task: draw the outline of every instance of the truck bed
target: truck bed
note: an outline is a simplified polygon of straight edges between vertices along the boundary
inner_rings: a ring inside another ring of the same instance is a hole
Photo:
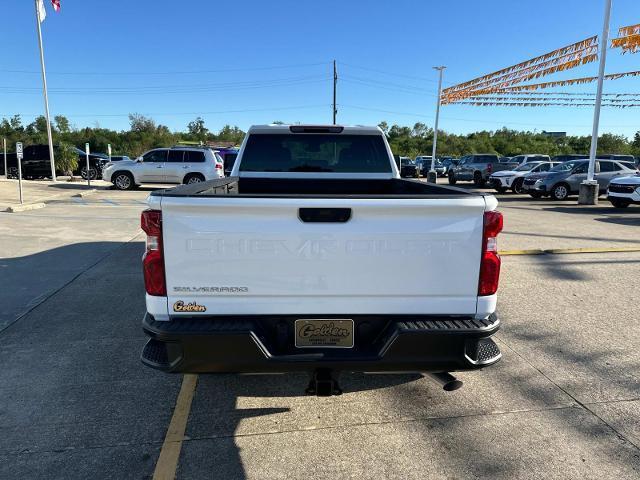
[[[340,197],[381,198],[404,198],[408,197],[423,198],[467,198],[471,196],[485,196],[486,194],[459,188],[440,185],[436,185],[414,180],[398,179],[315,179],[229,177],[210,181],[188,185],[183,185],[169,189],[155,191],[151,193],[151,197],[211,197],[227,195],[233,195],[249,197],[326,197],[331,198]]]
[[[184,315],[174,307],[175,302],[194,303],[203,307],[201,314],[368,314],[449,314],[486,316],[494,309],[495,297],[479,300],[477,296],[484,212],[495,208],[495,197],[470,191],[401,179],[354,180],[350,179],[235,178],[231,177],[154,192],[149,197],[150,208],[161,210],[167,289],[167,299],[151,298],[149,314],[165,318]]]

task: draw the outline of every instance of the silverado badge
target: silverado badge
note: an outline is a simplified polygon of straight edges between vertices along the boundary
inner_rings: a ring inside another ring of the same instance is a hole
[[[206,307],[202,305],[198,305],[196,302],[186,303],[186,304],[181,300],[174,302],[173,308],[174,312],[206,312]]]

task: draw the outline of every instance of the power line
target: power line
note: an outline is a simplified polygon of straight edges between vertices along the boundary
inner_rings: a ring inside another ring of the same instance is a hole
[[[332,62],[318,62],[314,63],[269,66],[259,67],[247,67],[224,69],[202,70],[167,71],[153,72],[146,71],[132,72],[133,71],[125,72],[102,71],[98,72],[80,72],[76,71],[70,72],[51,71],[47,74],[54,75],[64,75],[91,76],[96,75],[100,76],[113,75],[168,75],[191,74],[220,73],[251,71],[258,71],[307,67],[324,65],[328,65]],[[1,69],[0,72],[2,73],[41,74],[38,71]]]
[[[404,85],[390,82],[384,82],[346,75],[343,75],[341,78],[346,80],[347,82],[360,85],[364,85],[390,91],[413,94],[424,96],[434,97],[437,96],[422,88],[408,85]]]
[[[218,111],[192,112],[167,112],[163,113],[155,112],[134,112],[111,114],[66,114],[65,117],[77,118],[84,117],[127,117],[133,113],[139,113],[146,116],[155,116],[202,115],[211,115],[235,113],[264,112],[262,111],[278,111],[289,110],[306,109],[328,107],[328,104],[318,104],[314,105],[291,106],[279,107],[262,108],[250,109],[242,109]],[[20,114],[21,116],[32,117],[42,116],[40,113],[35,114]],[[5,117],[10,117],[15,114],[2,113],[0,116]]]
[[[365,67],[343,62],[339,62],[340,65],[362,70],[367,71],[373,72],[385,75],[396,77],[400,77],[422,81],[434,83],[438,83],[436,79],[432,79],[421,77],[414,76],[393,72],[393,73],[368,67]]]
[[[246,90],[287,86],[304,85],[309,84],[326,82],[331,77],[315,77],[302,77],[298,79],[284,80],[277,80],[261,82],[231,84],[214,84],[195,86],[156,86],[123,88],[95,87],[87,88],[83,87],[71,88],[52,88],[48,90],[59,95],[151,95],[184,94]],[[17,87],[1,86],[0,90],[7,94],[38,94],[37,88],[27,87]]]

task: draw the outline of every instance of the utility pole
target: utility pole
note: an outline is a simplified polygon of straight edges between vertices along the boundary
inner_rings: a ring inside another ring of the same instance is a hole
[[[337,99],[337,84],[338,78],[336,60],[334,60],[333,63],[333,122],[334,126],[336,124],[337,112],[336,97]]]
[[[51,126],[50,117],[48,96],[46,74],[44,56],[41,26],[42,19],[40,17],[39,0],[35,0],[36,19],[39,45],[41,68],[43,84],[43,89],[45,109],[48,139],[51,170],[52,180],[56,182],[55,164]]]
[[[593,121],[593,125],[587,179],[580,184],[578,204],[593,205],[598,204],[599,186],[596,180],[594,180],[595,170],[595,161],[597,154],[597,148],[600,114],[606,63],[606,55],[608,46],[609,28],[612,0],[605,0],[604,22],[602,34],[599,44],[599,69]]]
[[[437,147],[438,124],[439,122],[439,114],[441,102],[442,86],[443,72],[446,67],[444,66],[432,67],[439,72],[438,91],[437,98],[435,119],[434,132],[433,146],[432,151],[432,159],[430,169],[427,176],[427,181],[431,183],[437,183],[437,174],[435,170],[435,166]]]

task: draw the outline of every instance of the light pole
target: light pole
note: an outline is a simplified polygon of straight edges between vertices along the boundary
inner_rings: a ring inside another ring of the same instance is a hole
[[[443,70],[447,67],[443,66],[432,67],[439,71],[438,93],[437,97],[436,110],[434,130],[434,135],[432,153],[432,159],[430,169],[427,176],[427,181],[431,183],[437,183],[437,174],[435,170],[435,163],[437,147],[438,124],[439,122],[439,114],[441,101]]]
[[[587,179],[580,184],[578,204],[590,205],[594,205],[598,204],[599,187],[597,182],[594,178],[595,170],[595,160],[597,152],[597,148],[600,114],[601,104],[606,61],[606,55],[608,43],[610,16],[612,0],[605,0],[604,22],[602,34],[599,44],[599,70],[594,111],[592,135],[590,150],[589,163]]]
[[[42,77],[43,87],[43,91],[45,110],[47,132],[52,180],[56,182],[55,162],[51,127],[49,107],[47,84],[42,36],[41,23],[44,19],[40,17],[39,0],[35,0],[36,18],[40,57]]]

